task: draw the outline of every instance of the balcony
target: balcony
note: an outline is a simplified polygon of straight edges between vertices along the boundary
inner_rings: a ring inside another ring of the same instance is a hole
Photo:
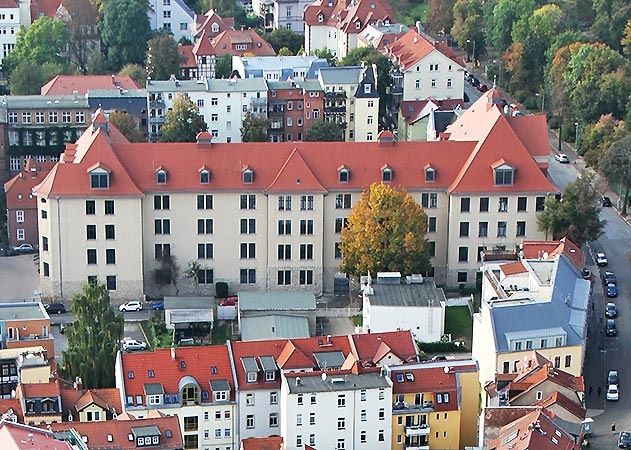
[[[421,404],[412,404],[405,402],[395,403],[392,411],[394,415],[399,414],[422,413],[429,413],[433,411],[434,402],[428,401]]]
[[[163,99],[156,99],[154,100],[150,100],[149,103],[149,107],[152,108],[163,108],[165,107],[165,103]]]
[[[430,430],[430,428],[428,424],[421,424],[417,425],[405,426],[405,432],[406,436],[410,437],[413,436],[425,436],[429,434]]]
[[[325,106],[324,109],[325,114],[332,113],[345,113],[346,111],[346,106]]]
[[[343,91],[340,91],[336,92],[325,92],[325,99],[346,99],[346,93]]]

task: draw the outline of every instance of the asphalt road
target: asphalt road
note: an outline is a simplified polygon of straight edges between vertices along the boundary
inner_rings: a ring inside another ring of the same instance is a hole
[[[0,290],[0,302],[16,302],[20,301],[31,300],[33,296],[33,291],[38,290],[39,286],[39,276],[37,270],[37,256],[32,254],[7,257],[0,257],[0,286],[3,286]]]

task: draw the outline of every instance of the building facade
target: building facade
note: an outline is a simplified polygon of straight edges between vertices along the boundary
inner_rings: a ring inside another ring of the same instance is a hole
[[[17,40],[18,31],[23,27],[28,27],[31,23],[31,2],[28,0],[12,0],[3,3],[0,9],[0,44],[2,53],[1,56],[2,59],[8,55],[14,48]]]
[[[275,0],[272,7],[273,15],[273,28],[278,29],[283,28],[291,30],[296,33],[300,34],[304,34],[305,30],[304,13],[305,10],[312,2],[308,0]]]
[[[318,77],[318,70],[324,67],[328,67],[328,62],[324,59],[309,55],[302,55],[298,56],[258,57],[246,57],[234,56],[232,62],[232,67],[234,72],[238,73],[241,78],[263,78],[269,81],[286,81],[290,78],[294,80],[314,79]]]
[[[280,142],[303,141],[309,129],[317,122],[321,120],[324,107],[324,93],[320,84],[315,80],[305,80],[303,81],[267,82],[268,88],[268,103],[267,116],[270,121],[269,138],[271,142]]]
[[[148,13],[151,29],[159,31],[164,30],[171,33],[177,42],[184,37],[191,39],[191,29],[195,18],[195,14],[187,5],[183,0],[150,0],[149,4]]]

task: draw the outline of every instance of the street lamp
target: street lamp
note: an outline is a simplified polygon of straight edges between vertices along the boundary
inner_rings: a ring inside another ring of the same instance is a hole
[[[575,127],[575,149],[578,154],[579,142],[579,122],[577,121],[574,123]]]
[[[501,86],[501,77],[503,70],[503,61],[501,58],[498,62],[498,60],[493,60],[493,64],[499,64],[498,69],[498,74],[497,87]]]
[[[467,39],[467,41],[466,42],[470,44],[473,43],[473,64],[475,68],[476,66],[476,58],[475,54],[476,46],[476,41],[474,40]]]
[[[535,93],[536,98],[537,97],[541,97],[542,101],[541,102],[541,111],[544,112],[545,102],[545,89],[541,94],[539,93]]]

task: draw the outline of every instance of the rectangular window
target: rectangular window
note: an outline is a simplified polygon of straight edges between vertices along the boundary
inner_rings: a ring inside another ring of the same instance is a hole
[[[244,194],[240,195],[240,209],[256,209],[256,195],[254,194]]]
[[[154,222],[154,233],[157,235],[169,235],[170,233],[170,219],[155,219]]]
[[[254,415],[247,415],[246,418],[246,428],[251,429],[255,428],[254,427]]]
[[[518,197],[517,208],[517,210],[518,212],[527,211],[527,197]]]
[[[437,194],[435,193],[422,193],[421,198],[421,203],[423,207],[424,208],[437,208]]]
[[[114,215],[115,211],[114,205],[114,201],[112,200],[105,200],[104,205],[104,213],[107,215]]]
[[[269,427],[274,428],[279,426],[278,415],[277,413],[271,413],[269,416]]]
[[[199,269],[197,272],[197,278],[198,282],[200,285],[204,285],[213,284],[214,282],[214,270],[212,269]]]
[[[240,233],[243,234],[255,234],[256,232],[256,219],[240,219]]]
[[[200,234],[213,234],[214,230],[214,220],[210,218],[206,219],[197,219],[197,233]]]
[[[303,235],[313,235],[314,228],[313,223],[314,225],[314,221],[311,219],[302,219],[300,222],[300,234]]]
[[[570,355],[566,355],[565,358],[565,368],[567,368],[571,367],[571,360],[572,356]]]
[[[428,241],[428,253],[430,257],[435,257],[436,249],[436,242],[432,241]]]
[[[479,222],[479,232],[478,236],[481,237],[487,237],[488,235],[488,222]]]
[[[428,217],[428,232],[436,232],[436,217]]]
[[[313,258],[313,244],[300,244],[300,259],[303,260],[312,260]]]
[[[106,276],[106,284],[107,290],[111,291],[115,291],[117,288],[117,277],[112,275],[108,276]]]
[[[498,212],[507,212],[508,210],[508,197],[500,197],[499,199],[498,208]]]
[[[278,196],[278,210],[281,211],[291,211],[292,207],[292,197],[289,195],[282,195]]]
[[[243,259],[252,259],[256,258],[256,244],[254,243],[241,243],[240,246],[240,258]]]
[[[240,283],[243,284],[255,284],[256,282],[256,269],[240,269]]]
[[[42,236],[42,250],[44,251],[48,251],[49,247],[48,240],[48,238],[44,236]]]
[[[495,169],[495,185],[513,185],[513,169],[501,169],[497,168],[499,169]]]
[[[336,197],[336,209],[350,209],[351,207],[351,194],[337,194]]]
[[[335,233],[337,234],[341,233],[342,229],[346,227],[348,223],[348,218],[336,218],[335,221]]]
[[[86,225],[86,239],[91,240],[95,240],[97,237],[96,225]]]
[[[116,264],[116,250],[114,249],[106,249],[106,264],[107,264],[111,265]]]
[[[519,221],[517,222],[516,231],[516,236],[518,237],[522,237],[526,235],[526,222],[524,221]]]
[[[49,277],[50,275],[50,273],[49,264],[45,262],[43,264],[43,276],[45,277]]]
[[[213,195],[211,194],[198,194],[197,197],[197,209],[200,210],[204,210],[213,209]]]
[[[291,244],[278,244],[278,250],[277,254],[278,260],[290,260],[291,258]]]
[[[488,212],[489,210],[489,198],[487,197],[482,197],[481,199],[480,197],[479,208],[480,212]]]
[[[314,200],[314,196],[312,195],[302,195],[301,197],[300,206],[300,210],[313,210]]]
[[[460,227],[459,232],[459,236],[462,237],[468,237],[469,235],[469,222],[460,222],[459,227]]]
[[[85,204],[85,207],[86,215],[95,215],[96,213],[95,201],[93,200],[87,200]]]
[[[278,234],[281,235],[291,235],[291,220],[278,220]]]
[[[460,205],[460,212],[470,212],[470,198],[466,197],[468,198],[461,198]]]
[[[345,428],[345,418],[343,417],[339,418],[338,417],[337,424],[337,429],[340,430],[344,430]]]
[[[87,264],[92,265],[98,264],[97,263],[97,250],[95,249],[87,249]]]
[[[338,394],[337,401],[338,408],[339,407],[346,407],[345,394]]]
[[[155,244],[154,247],[154,255],[156,260],[158,260],[162,258],[162,257],[166,255],[170,255],[170,244]]]
[[[169,210],[170,208],[170,196],[168,195],[154,195],[154,210]]]
[[[105,226],[105,237],[107,240],[111,240],[115,239],[115,226],[110,224],[106,225]]]
[[[457,273],[457,282],[460,283],[467,283],[468,277],[468,273],[466,272],[461,271]]]
[[[502,221],[499,221],[497,225],[497,237],[506,237],[506,222]]]
[[[556,356],[554,360],[554,367],[556,368],[560,368],[561,363],[561,359],[560,356]]]
[[[536,198],[536,210],[537,212],[544,211],[545,205],[545,197],[541,196],[537,197]]]
[[[197,247],[197,258],[200,259],[212,259],[214,256],[214,251],[213,244],[211,243],[199,243]]]
[[[334,254],[336,259],[338,259],[342,257],[342,254],[340,246],[341,243],[339,242],[335,242],[334,247]]]
[[[458,257],[458,261],[461,262],[468,262],[468,247],[459,247]]]
[[[312,285],[313,283],[313,270],[300,270],[299,275],[299,284],[302,285]]]

